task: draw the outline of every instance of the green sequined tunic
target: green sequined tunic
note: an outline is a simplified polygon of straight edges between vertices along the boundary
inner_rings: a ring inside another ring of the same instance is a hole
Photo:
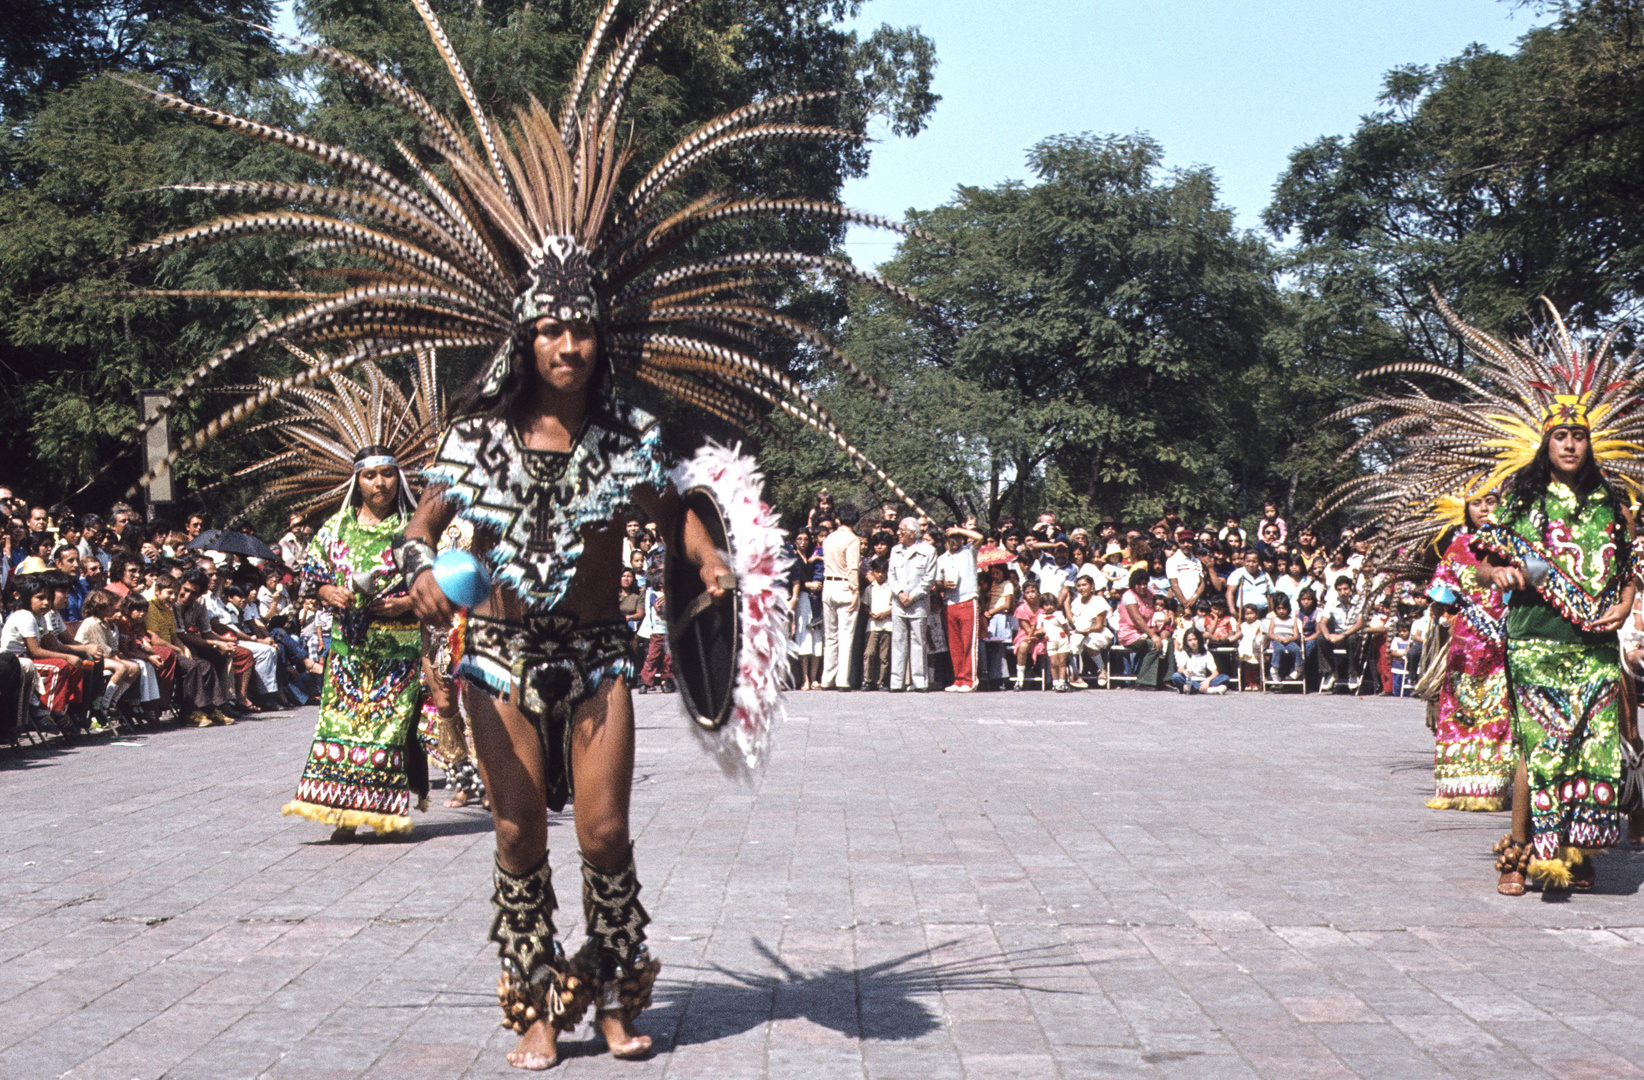
[[[1522,565],[1526,554],[1540,555],[1552,569],[1539,589],[1513,591],[1507,612],[1508,672],[1512,687],[1514,744],[1528,765],[1534,858],[1554,859],[1563,847],[1598,848],[1618,845],[1625,839],[1625,814],[1618,808],[1622,774],[1618,721],[1620,669],[1616,634],[1582,629],[1616,599],[1632,570],[1630,540],[1601,492],[1581,503],[1567,486],[1551,481],[1544,498],[1527,511],[1502,507],[1496,525],[1479,530],[1482,545]]]

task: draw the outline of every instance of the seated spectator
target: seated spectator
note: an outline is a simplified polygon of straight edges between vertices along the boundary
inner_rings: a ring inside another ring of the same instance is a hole
[[[1031,580],[1021,585],[1021,598],[1013,613],[1017,626],[1015,638],[1013,643],[1016,666],[1014,688],[1021,691],[1025,684],[1026,674],[1045,654],[1044,636],[1038,626],[1041,593],[1037,584]]]
[[[1269,678],[1275,682],[1287,679],[1300,670],[1304,662],[1302,625],[1293,613],[1289,596],[1282,592],[1273,594],[1271,613],[1266,618],[1263,633],[1268,641],[1271,654]]]
[[[26,709],[18,715],[25,717],[41,712],[40,725],[49,732],[60,733],[70,729],[69,708],[79,699],[85,671],[92,662],[78,654],[55,646],[55,636],[45,628],[55,602],[56,590],[49,582],[36,578],[22,582],[17,589],[19,605],[0,627],[0,649],[17,657],[21,668],[23,691],[31,696]]]
[[[121,655],[138,666],[138,689],[136,697],[142,718],[147,722],[156,722],[170,705],[172,684],[175,674],[175,656],[162,654],[150,646],[145,628],[147,601],[137,596],[128,596],[120,601],[108,617],[118,631]]]
[[[1083,677],[1087,672],[1098,673],[1101,686],[1107,684],[1104,654],[1116,639],[1108,621],[1112,611],[1110,604],[1096,589],[1097,575],[1091,567],[1079,571],[1075,581],[1075,594],[1069,601],[1067,614],[1072,633],[1071,654],[1079,669],[1068,685],[1081,690],[1089,686]]]
[[[1296,617],[1302,628],[1302,640],[1304,673],[1312,686],[1312,677],[1318,670],[1318,651],[1319,635],[1322,628],[1321,614],[1317,604],[1317,594],[1311,588],[1300,591]]]
[[[101,697],[91,709],[96,723],[107,725],[111,723],[111,713],[124,693],[138,684],[140,670],[137,663],[122,656],[116,619],[117,599],[105,590],[94,590],[86,594],[82,606],[82,618],[74,640],[80,645],[97,647],[102,652],[101,661],[105,678]]]
[[[290,596],[283,582],[285,575],[283,568],[277,564],[270,564],[262,569],[261,578],[261,585],[256,591],[254,600],[255,616],[266,622],[275,616],[287,611],[291,606]]]
[[[1170,647],[1153,626],[1156,609],[1154,595],[1147,586],[1150,573],[1146,563],[1138,563],[1133,567],[1127,588],[1122,595],[1118,611],[1116,635],[1117,647],[1129,654],[1126,667],[1127,673],[1134,671],[1137,689],[1156,690],[1161,688],[1169,671],[1163,664]]]
[[[1318,653],[1321,675],[1321,691],[1330,692],[1339,678],[1346,681],[1347,690],[1354,693],[1361,688],[1364,663],[1363,636],[1365,621],[1363,606],[1355,595],[1352,576],[1337,576],[1334,582],[1332,603],[1324,609],[1321,637],[1325,640]]]
[[[1170,684],[1183,694],[1226,694],[1229,677],[1219,672],[1215,661],[1208,651],[1203,633],[1197,627],[1188,627],[1183,636],[1183,650],[1177,657],[1177,670],[1170,675]]]

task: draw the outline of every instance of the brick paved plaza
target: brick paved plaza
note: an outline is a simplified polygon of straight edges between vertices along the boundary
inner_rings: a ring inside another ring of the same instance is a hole
[[[642,697],[634,822],[654,950],[665,963],[655,1006],[640,1022],[659,1050],[647,1063],[614,1062],[586,1030],[566,1039],[558,1075],[584,1077],[1022,1078],[1057,1077],[1607,1077],[1644,1075],[1644,854],[1620,852],[1602,858],[1597,893],[1556,902],[1496,895],[1489,848],[1506,817],[1427,811],[1430,743],[1414,701],[1242,696],[1209,699],[1117,692],[897,696],[796,694],[770,770],[754,790],[726,782],[694,744],[673,698]],[[432,809],[408,841],[331,846],[324,827],[281,816],[311,734],[311,709],[220,729],[175,731],[0,761],[7,811],[0,826],[0,1078],[436,1078],[510,1075],[492,987],[489,817],[476,810]],[[549,830],[563,905],[576,911],[576,854],[567,816]]]

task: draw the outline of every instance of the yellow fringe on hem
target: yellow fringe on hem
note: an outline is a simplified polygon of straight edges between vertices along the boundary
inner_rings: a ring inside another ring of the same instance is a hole
[[[1433,796],[1424,804],[1430,809],[1484,812],[1497,812],[1507,810],[1510,804],[1510,796],[1484,797],[1476,796],[1448,797]]]
[[[293,800],[282,807],[281,815],[298,815],[320,823],[334,826],[369,827],[379,834],[407,833],[414,827],[410,817],[328,807],[299,800]]]
[[[1556,857],[1548,860],[1530,859],[1528,873],[1529,877],[1542,883],[1545,887],[1568,888],[1574,881],[1573,869],[1586,861],[1603,849],[1567,846],[1560,849]]]

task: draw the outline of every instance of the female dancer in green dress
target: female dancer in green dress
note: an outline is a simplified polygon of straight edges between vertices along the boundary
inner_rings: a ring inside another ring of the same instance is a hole
[[[1478,569],[1479,583],[1511,591],[1507,616],[1508,668],[1514,709],[1513,734],[1518,757],[1514,781],[1512,833],[1500,846],[1502,865],[1498,891],[1511,895],[1523,894],[1525,874],[1551,888],[1591,889],[1594,878],[1593,853],[1625,841],[1626,814],[1621,808],[1622,766],[1618,640],[1615,632],[1631,611],[1634,598],[1631,519],[1620,494],[1603,475],[1593,457],[1589,413],[1582,402],[1549,411],[1546,434],[1534,460],[1515,475],[1496,523],[1479,529],[1479,544],[1491,554]]]
[[[384,446],[367,446],[355,455],[355,471],[340,510],[318,530],[309,548],[303,576],[318,586],[319,600],[338,611],[325,668],[318,727],[295,797],[282,811],[336,826],[332,839],[348,840],[362,824],[382,835],[409,831],[413,789],[419,793],[419,809],[426,809],[427,768],[417,736],[421,669],[421,631],[392,559],[391,544],[409,519],[410,498],[399,463]]]

